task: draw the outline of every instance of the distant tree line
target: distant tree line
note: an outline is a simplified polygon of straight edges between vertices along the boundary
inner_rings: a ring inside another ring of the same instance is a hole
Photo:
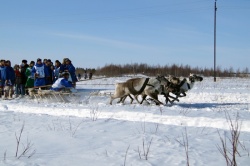
[[[188,65],[175,65],[177,64],[161,66],[159,65],[150,65],[142,63],[141,64],[135,63],[132,64],[117,65],[115,64],[108,64],[103,67],[99,67],[96,69],[88,69],[93,72],[92,73],[96,75],[115,76],[120,76],[128,74],[144,74],[149,76],[162,75],[169,76],[167,75],[182,76],[187,76],[191,73],[199,74],[205,76],[214,76],[214,72],[213,68],[192,67]],[[246,67],[245,69],[241,70],[240,69],[234,70],[232,66],[228,69],[221,69],[221,67],[217,67],[216,74],[217,77],[248,77],[249,75],[249,69]],[[77,68],[77,72],[81,72],[86,70],[81,68]]]

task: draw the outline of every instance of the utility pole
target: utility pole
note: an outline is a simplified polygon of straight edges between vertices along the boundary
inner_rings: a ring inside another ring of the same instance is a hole
[[[214,16],[214,82],[216,82],[216,13],[217,9],[216,2],[218,0],[215,0]]]

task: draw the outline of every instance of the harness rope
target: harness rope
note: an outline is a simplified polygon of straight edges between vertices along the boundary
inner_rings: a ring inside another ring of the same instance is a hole
[[[180,87],[186,82],[189,90],[190,89],[191,89],[190,85],[187,81],[185,77],[181,82],[179,86]]]
[[[145,82],[144,82],[142,87],[141,88],[138,93],[141,94],[144,90],[146,86],[147,84],[148,86],[147,82],[148,84],[149,78],[146,78]]]

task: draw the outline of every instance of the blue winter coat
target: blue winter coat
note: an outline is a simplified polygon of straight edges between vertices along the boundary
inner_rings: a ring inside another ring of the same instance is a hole
[[[61,64],[60,69],[60,73],[65,72],[63,71],[68,70],[67,65],[63,64]]]
[[[7,66],[6,69],[6,79],[4,80],[10,80],[11,81],[11,85],[14,85],[15,83],[15,72],[13,68],[9,66]],[[9,83],[8,84],[9,86]]]
[[[2,66],[0,67],[0,71],[1,75],[0,73],[1,77],[1,81],[0,86],[2,86],[3,87],[5,83],[6,77],[6,66]]]
[[[42,64],[36,64],[32,69],[32,73],[33,75],[38,72],[40,76],[41,75],[42,76],[35,78],[34,85],[35,87],[44,86],[46,84],[45,79],[45,74],[46,76],[45,70],[41,71],[42,70],[38,71],[40,70],[36,70],[36,68],[41,68],[45,66]]]
[[[72,82],[77,82],[77,78],[75,72],[75,67],[71,64],[67,65],[66,67],[70,74],[72,79]]]
[[[52,71],[50,66],[44,65],[45,75],[46,78],[45,79],[46,85],[48,85],[52,84]]]
[[[73,87],[72,83],[67,80],[64,78],[59,78],[52,86],[51,90],[59,91],[64,88],[67,87],[65,88],[69,88]]]
[[[55,65],[55,68],[53,72],[54,80],[53,79],[54,83],[59,77],[60,69],[60,67],[56,67]]]

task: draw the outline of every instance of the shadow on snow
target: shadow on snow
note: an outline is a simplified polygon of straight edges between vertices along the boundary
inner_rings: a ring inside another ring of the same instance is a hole
[[[191,104],[186,103],[184,104],[178,104],[178,106],[185,108],[215,108],[223,106],[223,107],[226,106],[230,106],[243,105],[247,105],[250,103],[189,103]]]

